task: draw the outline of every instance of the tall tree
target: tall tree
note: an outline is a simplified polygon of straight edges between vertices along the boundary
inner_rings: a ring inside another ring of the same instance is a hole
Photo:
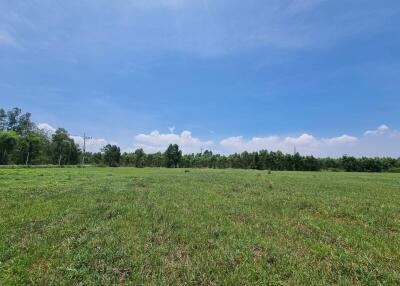
[[[146,161],[146,155],[143,150],[144,149],[140,149],[142,148],[135,150],[134,155],[134,163],[135,167],[140,168],[141,168],[145,167]]]
[[[4,109],[0,109],[0,131],[6,131],[4,130],[14,131],[21,135],[26,135],[30,132],[33,132],[35,128],[35,124],[31,120],[31,114],[29,113],[22,114],[22,110],[16,107],[9,111],[5,113]]]
[[[31,115],[30,113],[26,113],[21,115],[18,117],[18,121],[15,132],[16,131],[19,134],[25,136],[33,131],[35,127],[35,125],[31,120]]]
[[[165,158],[165,166],[168,168],[175,168],[179,167],[179,163],[180,163],[182,157],[182,153],[179,149],[179,146],[176,144],[170,144],[164,154]]]
[[[9,163],[9,157],[12,152],[16,146],[18,141],[18,135],[13,131],[7,131],[5,132],[0,132],[0,165],[4,165]]]
[[[21,109],[16,107],[11,110],[7,112],[7,130],[13,131],[17,131],[18,127],[18,119],[22,111]]]
[[[7,115],[4,109],[0,108],[0,131],[5,131],[7,128]]]
[[[80,151],[78,147],[65,129],[59,127],[52,136],[52,142],[53,162],[58,165],[73,164],[77,164],[79,160],[79,155]]]
[[[49,163],[49,148],[50,144],[49,139],[45,136],[41,134],[32,132],[25,136],[20,136],[18,141],[18,145],[17,149],[18,153],[16,157],[18,163],[28,165],[30,164]]]
[[[116,167],[120,166],[121,156],[120,148],[118,146],[109,144],[102,148],[102,152],[104,153],[104,160],[107,165],[111,167]]]

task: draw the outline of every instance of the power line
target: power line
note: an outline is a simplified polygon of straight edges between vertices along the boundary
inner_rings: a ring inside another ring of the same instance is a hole
[[[86,146],[86,140],[89,140],[93,138],[85,135],[87,134],[85,133],[84,132],[83,141],[84,141],[83,148],[82,164],[83,165],[85,164],[85,160]]]

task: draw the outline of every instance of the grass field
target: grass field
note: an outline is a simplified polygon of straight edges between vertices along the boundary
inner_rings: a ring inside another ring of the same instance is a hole
[[[0,169],[0,285],[195,285],[329,285],[333,284],[400,285],[400,174],[386,174],[279,172],[232,170],[191,170],[187,172],[181,169],[83,168],[45,169]]]

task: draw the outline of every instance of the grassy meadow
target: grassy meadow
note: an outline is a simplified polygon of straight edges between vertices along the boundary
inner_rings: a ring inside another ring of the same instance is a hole
[[[400,285],[400,174],[386,174],[309,172],[276,172],[241,170],[98,168],[19,168],[13,169],[0,169],[0,285],[333,285]]]

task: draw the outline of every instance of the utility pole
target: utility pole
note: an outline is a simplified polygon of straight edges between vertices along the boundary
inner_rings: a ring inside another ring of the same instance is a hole
[[[88,139],[89,140],[93,138],[91,137],[86,136],[85,132],[83,138],[84,142],[83,149],[82,164],[83,165],[85,164],[85,160],[86,146],[86,139]]]

